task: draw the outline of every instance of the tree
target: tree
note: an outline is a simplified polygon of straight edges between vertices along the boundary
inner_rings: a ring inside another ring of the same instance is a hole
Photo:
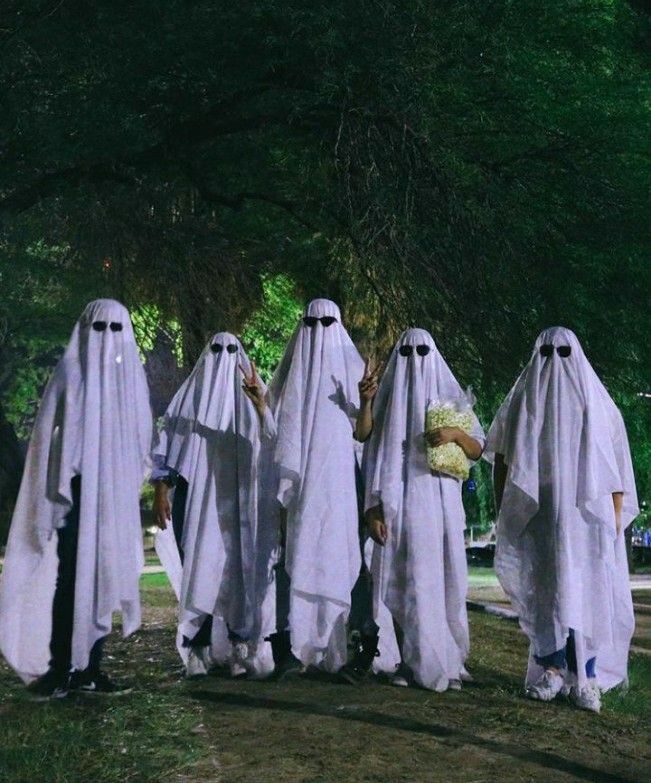
[[[66,261],[94,292],[107,290],[130,305],[153,304],[180,323],[186,359],[190,364],[216,326],[239,332],[262,302],[264,276],[283,274],[296,281],[298,296],[328,295],[340,301],[355,337],[381,354],[406,324],[428,327],[461,380],[474,386],[486,424],[526,358],[540,328],[558,322],[577,330],[595,367],[622,404],[632,436],[641,494],[649,496],[649,413],[636,394],[651,387],[643,357],[647,341],[642,313],[649,281],[647,197],[651,177],[645,153],[649,132],[646,22],[641,10],[620,0],[566,0],[471,3],[458,0],[311,4],[304,1],[229,4],[212,0],[172,0],[153,12],[144,0],[89,4],[76,0],[10,2],[3,12],[0,60],[0,210],[7,246],[19,253],[39,242],[69,248]]]

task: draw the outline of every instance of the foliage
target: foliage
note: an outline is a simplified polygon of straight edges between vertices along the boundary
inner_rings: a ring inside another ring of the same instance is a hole
[[[296,297],[294,284],[286,275],[277,275],[273,277],[265,276],[262,284],[263,298],[259,309],[254,312],[245,325],[241,335],[243,343],[250,357],[254,361],[262,379],[266,382],[270,380],[274,370],[281,358],[286,344],[290,338],[303,311],[303,307]]]
[[[183,351],[181,329],[180,324],[175,320],[164,321],[160,309],[156,305],[148,304],[142,304],[132,310],[130,314],[136,341],[138,345],[142,360],[145,361],[147,354],[154,350],[157,338],[162,334],[171,342],[175,359],[179,367],[183,366]]]
[[[537,331],[558,322],[576,330],[596,370],[622,404],[633,447],[640,496],[651,495],[651,427],[647,402],[635,394],[650,390],[645,313],[649,286],[647,201],[651,175],[647,150],[649,134],[648,22],[640,9],[622,0],[493,0],[489,2],[396,0],[315,4],[292,0],[229,4],[211,0],[171,0],[155,10],[145,1],[86,4],[76,0],[55,4],[10,0],[2,9],[0,62],[0,216],[4,223],[0,263],[18,262],[10,291],[32,263],[56,305],[42,308],[41,323],[55,326],[83,298],[109,293],[133,307],[156,305],[165,321],[178,321],[185,362],[191,364],[216,326],[238,333],[259,316],[265,281],[281,274],[294,281],[299,297],[330,296],[342,304],[346,322],[364,353],[382,354],[406,324],[429,328],[463,385],[473,383],[486,425],[527,357]],[[22,319],[15,296],[9,304],[15,346],[30,334],[37,320]],[[267,376],[280,347],[258,346]],[[30,260],[27,248],[62,248]]]

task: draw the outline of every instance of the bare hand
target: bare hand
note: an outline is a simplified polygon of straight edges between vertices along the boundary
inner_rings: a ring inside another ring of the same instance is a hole
[[[426,432],[425,436],[427,444],[432,447],[440,446],[449,443],[456,442],[459,431],[457,427],[441,427],[434,430]]]
[[[380,518],[376,517],[368,522],[369,533],[374,542],[381,546],[384,546],[388,538],[388,529],[384,520]]]
[[[365,365],[364,373],[362,378],[358,385],[360,400],[367,403],[372,401],[376,394],[378,389],[378,375],[379,365],[371,368],[370,359],[367,359]]]
[[[242,388],[246,395],[252,402],[261,417],[264,413],[266,404],[260,382],[254,362],[251,362],[251,371],[248,376],[245,370],[240,364],[240,369],[243,375],[243,383]]]
[[[154,520],[159,529],[164,530],[167,528],[167,524],[171,519],[171,506],[169,502],[167,486],[160,481],[156,486],[152,510],[154,515]]]

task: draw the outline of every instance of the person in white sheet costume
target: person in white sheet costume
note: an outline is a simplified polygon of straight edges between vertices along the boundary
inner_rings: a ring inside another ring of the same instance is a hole
[[[127,309],[114,300],[96,300],[86,307],[45,391],[31,437],[24,474],[8,540],[0,596],[0,651],[37,697],[64,696],[69,689],[112,692],[117,688],[99,669],[103,639],[111,630],[113,612],[121,612],[125,637],[140,626],[139,578],[143,563],[139,494],[151,441],[152,422],[147,385]]]
[[[261,675],[272,671],[270,646],[264,639],[274,628],[273,566],[278,543],[279,509],[276,499],[272,459],[276,425],[265,400],[266,391],[237,337],[220,331],[208,342],[192,372],[173,399],[164,417],[154,458],[158,465],[152,477],[156,482],[155,513],[159,525],[165,528],[172,512],[173,528],[183,563],[180,585],[179,650],[186,664],[188,677],[206,673],[212,663],[230,663],[232,676]],[[167,498],[168,484],[176,484],[173,510]],[[168,551],[157,542],[158,551]]]
[[[627,436],[621,415],[589,363],[575,334],[566,328],[556,327],[543,331],[536,341],[532,357],[500,408],[487,436],[486,457],[494,462],[495,491],[499,509],[495,565],[498,577],[519,615],[521,626],[531,642],[526,693],[533,699],[550,700],[564,690],[577,706],[595,711],[600,709],[600,692],[627,680],[627,658],[634,622],[623,530],[639,512]]]
[[[278,430],[275,459],[280,481],[278,498],[286,513],[285,569],[290,579],[288,622],[293,653],[303,665],[319,665],[330,671],[338,671],[347,659],[346,623],[351,603],[351,591],[359,575],[361,562],[355,477],[355,447],[353,437],[360,408],[358,383],[364,372],[364,363],[341,322],[339,307],[329,300],[317,299],[309,303],[272,380],[269,390]],[[287,627],[278,627],[278,634],[287,634]]]
[[[403,333],[392,352],[375,401],[373,430],[365,452],[366,515],[371,535],[375,542],[371,566],[374,581],[376,606],[385,604],[393,618],[400,648],[402,661],[393,679],[393,684],[404,686],[414,681],[420,686],[438,691],[461,687],[461,679],[470,678],[463,666],[470,646],[466,609],[467,575],[464,541],[465,517],[461,495],[461,481],[453,477],[433,472],[427,462],[425,426],[426,411],[432,401],[455,402],[467,398],[426,330],[410,329]],[[471,434],[454,427],[439,428],[426,436],[433,446],[456,441],[470,459],[478,459],[482,450],[483,430],[475,416]]]

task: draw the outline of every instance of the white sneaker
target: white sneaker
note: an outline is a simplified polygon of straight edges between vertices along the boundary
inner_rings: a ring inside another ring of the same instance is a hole
[[[249,654],[249,648],[247,642],[241,641],[234,644],[230,663],[230,674],[232,678],[240,678],[245,676],[249,673],[246,664]]]
[[[600,691],[596,683],[591,681],[581,688],[577,686],[572,687],[569,694],[569,698],[572,704],[581,709],[599,713],[601,708],[601,704]]]
[[[531,699],[543,701],[550,701],[554,699],[563,688],[564,680],[563,676],[559,673],[551,670],[545,670],[539,679],[533,684],[526,688],[525,695]]]
[[[190,646],[186,666],[186,678],[192,678],[204,676],[208,674],[208,668],[206,664],[206,652],[207,648],[199,647],[195,648]]]
[[[450,690],[457,691],[461,691],[462,689],[462,683],[461,679],[451,679],[450,681],[449,679],[448,689]]]

